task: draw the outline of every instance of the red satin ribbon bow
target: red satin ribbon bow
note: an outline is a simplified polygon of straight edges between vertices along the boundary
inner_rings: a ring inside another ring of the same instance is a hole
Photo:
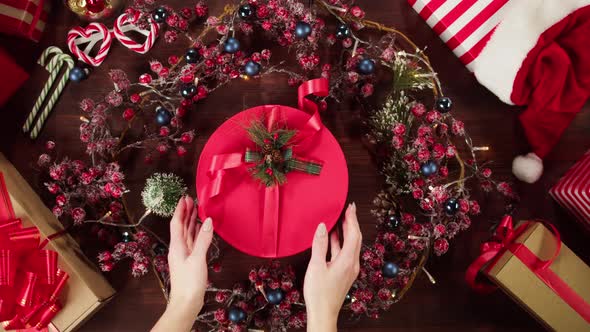
[[[556,294],[590,324],[590,305],[578,294],[561,278],[550,269],[551,265],[559,254],[561,247],[561,240],[560,235],[556,228],[550,224],[545,224],[552,232],[555,236],[556,246],[555,252],[551,258],[547,260],[542,260],[534,253],[523,244],[515,242],[534,222],[529,221],[523,223],[516,228],[513,227],[512,216],[505,216],[497,228],[491,241],[482,244],[481,249],[481,254],[468,268],[465,275],[466,281],[472,289],[480,293],[488,293],[496,289],[496,286],[483,279],[478,278],[480,270],[484,269],[487,273],[495,265],[500,257],[507,251],[511,252],[515,256]]]
[[[294,140],[296,143],[293,149],[299,156],[305,156],[306,142],[324,127],[323,126],[316,103],[306,98],[308,95],[327,96],[329,89],[328,79],[320,78],[304,82],[298,89],[298,103],[299,109],[312,115],[302,128],[298,128],[298,132]],[[261,241],[263,256],[270,257],[276,257],[278,246],[279,214],[279,197],[280,187],[276,186],[265,187],[264,208],[261,237],[265,241]],[[237,153],[221,154],[213,157],[208,173],[211,179],[211,183],[206,189],[205,195],[212,198],[221,194],[223,179],[226,171],[246,165],[243,152],[235,152]],[[278,115],[279,108],[275,106],[269,106],[268,122],[267,126],[271,127],[273,122],[278,121],[279,113]],[[273,242],[268,240],[273,238]]]
[[[5,330],[10,330],[34,327],[39,330],[46,327],[61,308],[57,298],[59,294],[65,285],[68,278],[68,274],[57,268],[57,252],[50,250],[42,249],[47,242],[39,243],[40,235],[36,227],[23,228],[20,219],[0,223],[0,319]]]

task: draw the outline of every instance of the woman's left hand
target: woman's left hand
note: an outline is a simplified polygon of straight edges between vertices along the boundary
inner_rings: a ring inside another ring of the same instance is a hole
[[[207,252],[213,237],[213,228],[212,221],[209,217],[200,226],[197,221],[197,209],[191,197],[183,197],[179,202],[170,224],[170,244],[168,258],[171,286],[169,303],[165,312],[152,331],[189,331],[193,324],[196,317],[204,305],[204,298],[208,281]]]

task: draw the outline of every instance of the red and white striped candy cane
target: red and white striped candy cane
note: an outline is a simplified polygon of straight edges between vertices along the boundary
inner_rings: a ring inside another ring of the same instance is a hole
[[[141,13],[137,12],[132,15],[123,14],[118,17],[115,23],[113,30],[115,36],[124,46],[137,53],[144,54],[150,50],[154,44],[159,34],[159,25],[150,17],[148,20],[150,27],[150,31],[139,28],[135,23],[141,18]],[[127,36],[123,33],[133,30],[136,31],[146,36],[146,39],[143,44],[138,43]]]
[[[67,43],[70,51],[80,60],[92,66],[99,66],[105,59],[110,49],[112,42],[112,36],[109,30],[104,24],[93,22],[84,28],[80,27],[76,27],[70,30],[67,35]],[[97,53],[94,57],[90,56],[90,53],[95,44],[102,39],[102,43]],[[79,45],[85,43],[89,43],[84,50],[80,50]]]

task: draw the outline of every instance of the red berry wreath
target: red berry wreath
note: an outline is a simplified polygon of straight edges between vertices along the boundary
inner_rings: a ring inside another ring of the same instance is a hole
[[[517,199],[508,183],[492,181],[490,169],[478,164],[476,154],[480,148],[474,147],[462,123],[452,116],[452,101],[443,95],[440,83],[425,54],[400,32],[364,18],[365,12],[351,0],[318,0],[310,4],[293,0],[255,0],[227,6],[221,15],[207,17],[207,6],[202,3],[178,10],[154,4],[153,0],[136,0],[126,13],[144,12],[139,25],[155,20],[163,26],[165,42],[173,42],[183,35],[190,46],[184,55],[169,57],[166,62],[152,61],[149,66],[151,73],[142,74],[133,84],[122,69],[109,71],[115,88],[102,100],[83,99],[80,105],[83,115],[79,135],[88,156],[87,161],[65,159],[54,162],[49,154],[40,155],[39,165],[47,167],[50,179],[45,186],[55,197],[54,213],[64,222],[76,225],[95,222],[94,231],[114,247],[98,256],[101,269],[110,271],[117,262],[129,257],[133,276],[141,276],[154,266],[166,291],[168,279],[165,244],[151,231],[128,217],[125,198],[127,194],[121,157],[131,153],[142,156],[148,163],[173,151],[182,158],[196,133],[184,128],[184,120],[201,100],[237,78],[259,78],[272,73],[284,73],[289,85],[295,86],[308,79],[321,76],[330,80],[330,95],[317,101],[322,109],[327,108],[327,100],[338,100],[351,95],[364,107],[363,116],[367,140],[383,177],[383,187],[374,200],[377,236],[362,247],[360,275],[350,291],[345,307],[355,315],[363,314],[376,318],[405,294],[431,254],[442,255],[448,250],[450,238],[470,227],[471,216],[481,213],[478,202],[470,198],[469,183],[473,180],[485,191],[499,191],[512,203]],[[301,288],[292,267],[273,261],[264,266],[253,268],[248,276],[248,282],[229,289],[218,289],[211,285],[206,310],[195,319],[213,330],[244,331],[248,326],[280,331],[305,326],[305,312]],[[293,66],[272,60],[269,49],[256,50],[242,47],[243,41],[262,36],[289,50],[297,64]],[[372,95],[377,82],[388,84],[389,88],[381,107],[370,106],[365,98]],[[142,121],[144,130],[133,138],[128,130],[135,121]],[[204,20],[204,26],[198,35],[189,34],[189,26]],[[117,226],[127,227],[122,240],[115,230]],[[211,269],[220,271],[220,262],[214,262]],[[212,254],[212,260],[218,256],[217,246]],[[126,122],[125,129],[119,130],[121,122]],[[53,150],[55,144],[49,143],[46,148]]]

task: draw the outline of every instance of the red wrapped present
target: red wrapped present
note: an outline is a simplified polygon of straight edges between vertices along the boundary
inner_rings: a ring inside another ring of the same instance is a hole
[[[550,330],[558,331],[590,331],[590,268],[565,245],[561,241],[559,233],[552,225],[533,221],[524,221],[513,228],[512,217],[506,216],[497,228],[491,241],[484,243],[481,247],[481,255],[471,264],[466,273],[466,280],[473,289],[485,295],[497,287],[483,279],[477,277],[481,274],[486,275],[497,285]]]
[[[407,0],[410,4],[462,62],[471,70],[471,65],[481,52],[491,37],[495,28],[500,22],[509,0]]]
[[[341,213],[347,195],[348,181],[347,165],[342,150],[333,135],[322,124],[316,104],[305,97],[311,94],[325,96],[328,91],[328,82],[324,78],[306,82],[299,87],[299,109],[277,105],[258,106],[239,113],[220,126],[212,135],[201,153],[196,174],[196,185],[199,202],[199,218],[212,217],[216,232],[231,245],[247,254],[263,257],[282,257],[298,253],[310,247],[317,225],[323,221],[329,229],[335,225]],[[257,161],[273,158],[270,153],[263,156],[251,157],[256,147],[249,134],[247,125],[257,119],[265,119],[267,127],[272,127],[272,123],[279,123],[297,131],[292,148],[288,154],[276,156],[280,159],[295,157],[291,160],[298,160],[297,171],[287,172],[284,185],[263,183],[251,175]]]
[[[8,34],[21,36],[37,42],[39,41],[46,24],[49,10],[49,2],[42,0],[0,0],[0,32]]]
[[[564,208],[574,215],[577,220],[578,220],[590,230],[590,150],[572,167],[566,173],[549,191],[550,195]]]
[[[13,95],[28,78],[29,76],[21,67],[17,65],[9,55],[0,47],[0,67],[3,71],[3,75],[11,78],[9,79],[0,80],[0,107]]]

